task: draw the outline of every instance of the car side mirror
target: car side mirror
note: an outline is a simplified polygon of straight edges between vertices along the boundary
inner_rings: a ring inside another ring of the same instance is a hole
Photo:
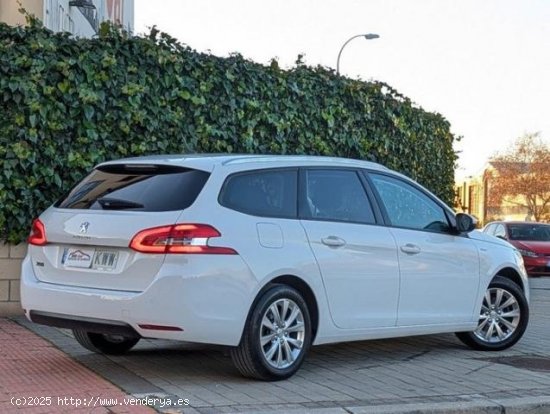
[[[473,217],[467,214],[462,213],[458,213],[455,217],[456,221],[456,229],[461,233],[466,233],[470,232],[475,229],[477,224],[477,220]]]

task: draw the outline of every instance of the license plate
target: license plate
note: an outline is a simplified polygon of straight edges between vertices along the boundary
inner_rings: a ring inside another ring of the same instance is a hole
[[[116,266],[118,258],[118,252],[98,250],[95,253],[93,260],[92,267],[95,269],[105,270],[114,269]]]
[[[88,268],[100,270],[110,270],[115,268],[118,260],[118,252],[114,251],[77,248],[65,248],[62,259],[62,263],[65,267]]]

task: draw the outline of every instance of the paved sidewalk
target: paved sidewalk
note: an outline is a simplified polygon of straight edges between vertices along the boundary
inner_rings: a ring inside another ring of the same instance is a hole
[[[51,341],[62,350],[132,395],[151,396],[168,399],[182,398],[190,400],[190,407],[155,407],[159,412],[209,413],[311,413],[315,414],[434,413],[550,413],[550,283],[550,279],[533,279],[532,284],[531,322],[523,339],[510,350],[494,353],[472,351],[463,345],[451,334],[369,341],[314,347],[299,373],[289,380],[271,383],[253,381],[240,377],[223,348],[164,341],[142,340],[134,350],[125,356],[111,357],[90,353],[79,346],[68,331],[31,324],[22,319],[18,321]]]
[[[91,412],[96,413],[155,413],[151,408],[140,406],[128,406],[123,404],[132,402],[124,392],[77,362],[44,339],[12,321],[0,318],[0,413],[20,412],[29,413]],[[121,405],[114,405],[115,401]]]

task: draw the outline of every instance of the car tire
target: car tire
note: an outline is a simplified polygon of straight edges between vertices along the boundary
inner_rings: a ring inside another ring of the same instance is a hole
[[[311,345],[312,335],[311,320],[307,304],[298,291],[286,285],[275,285],[263,294],[252,309],[246,324],[240,344],[231,349],[230,353],[233,363],[243,376],[268,381],[274,381],[289,378],[299,369]]]
[[[136,337],[126,337],[118,335],[103,334],[99,333],[94,333],[79,329],[73,329],[73,334],[78,343],[87,349],[93,352],[111,355],[117,355],[124,354],[137,344],[140,338]]]
[[[477,328],[472,332],[462,332],[455,334],[463,343],[476,350],[487,351],[498,351],[506,349],[512,346],[521,339],[527,327],[529,318],[529,307],[524,293],[515,282],[497,275],[489,285],[483,300]]]

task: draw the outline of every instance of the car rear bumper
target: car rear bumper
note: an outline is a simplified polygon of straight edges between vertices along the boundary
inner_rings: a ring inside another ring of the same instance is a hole
[[[164,266],[149,287],[142,292],[135,292],[60,285],[39,281],[34,274],[28,255],[22,263],[21,282],[21,302],[27,316],[32,322],[72,329],[78,328],[107,333],[114,333],[151,338],[169,339],[234,346],[239,343],[251,301],[252,293],[256,288],[256,282],[246,265],[238,255],[227,256],[208,257],[210,270],[208,274],[201,274],[193,264],[194,257],[186,263],[186,276],[182,276],[181,258],[167,258]]]

